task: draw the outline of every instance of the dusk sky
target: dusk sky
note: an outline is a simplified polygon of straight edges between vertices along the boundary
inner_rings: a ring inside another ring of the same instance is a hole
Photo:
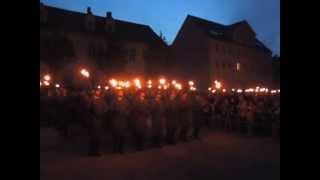
[[[95,15],[104,16],[106,15],[106,11],[111,11],[115,19],[138,23],[148,25],[158,34],[162,31],[170,45],[188,14],[226,25],[246,19],[257,34],[257,38],[263,42],[275,53],[280,55],[280,0],[41,0],[44,4],[69,10],[81,12],[86,12],[87,6],[90,6]]]

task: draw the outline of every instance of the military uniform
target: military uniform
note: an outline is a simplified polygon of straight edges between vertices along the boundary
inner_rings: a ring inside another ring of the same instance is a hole
[[[111,120],[111,130],[113,141],[113,151],[116,153],[123,153],[124,151],[124,147],[126,131],[128,130],[128,103],[125,99],[118,100],[120,99],[116,99],[114,102],[113,108],[111,112],[112,119]]]
[[[144,144],[147,138],[148,132],[149,131],[151,127],[150,120],[150,115],[147,109],[146,103],[145,100],[136,99],[133,106],[135,106],[131,109],[131,113],[130,117],[131,119],[130,121],[134,138],[135,144],[137,150],[141,150],[144,148]]]
[[[191,126],[192,120],[192,115],[191,102],[189,98],[190,97],[186,97],[186,99],[181,100],[179,104],[179,115],[180,133],[180,139],[183,141],[187,141],[187,134]]]
[[[163,135],[164,121],[165,120],[164,115],[164,108],[163,103],[160,99],[159,101],[156,101],[152,102],[151,106],[152,132],[152,138],[153,146],[158,147],[162,146],[161,145],[161,140]]]
[[[179,115],[177,109],[177,105],[176,98],[175,98],[167,101],[166,106],[165,114],[166,118],[166,128],[167,132],[166,137],[168,143],[170,144],[174,144],[175,142],[175,135],[178,129],[178,125]]]

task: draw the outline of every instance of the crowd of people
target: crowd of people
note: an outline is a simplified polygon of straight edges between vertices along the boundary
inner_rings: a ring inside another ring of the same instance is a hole
[[[134,143],[136,150],[142,150],[146,148],[146,143],[149,142],[154,147],[160,147],[165,144],[175,144],[182,140],[183,142],[200,139],[200,131],[203,127],[214,128],[221,128],[232,131],[245,133],[249,136],[253,135],[260,129],[267,129],[272,130],[273,134],[280,132],[280,101],[279,94],[275,95],[257,95],[253,93],[213,93],[184,90],[169,89],[165,90],[153,89],[142,89],[129,91],[112,89],[106,90],[96,90],[92,91],[81,89],[73,89],[51,88],[47,87],[40,90],[40,122],[41,126],[48,126],[56,128],[64,137],[71,136],[70,132],[70,128],[73,124],[77,124],[86,129],[86,134],[89,138],[88,155],[101,155],[102,137],[105,131],[110,132],[112,139],[112,145],[114,153],[124,153],[124,145],[126,144],[128,135],[134,139]]]

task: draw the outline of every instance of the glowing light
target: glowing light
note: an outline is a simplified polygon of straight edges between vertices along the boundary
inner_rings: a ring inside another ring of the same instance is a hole
[[[58,84],[55,85],[56,88],[60,88],[60,85]]]
[[[148,80],[148,84],[151,85],[152,83],[152,81],[150,80]]]
[[[99,85],[96,87],[99,89],[101,89],[101,86]]]
[[[109,90],[109,87],[107,86],[105,86],[105,90]]]
[[[277,92],[280,93],[280,89],[278,89]]]
[[[271,90],[271,94],[275,94],[277,91],[275,90]]]
[[[218,89],[219,89],[223,86],[222,85],[219,81],[215,80],[214,83],[215,83],[215,87]]]
[[[164,85],[163,89],[164,88],[165,91],[168,87],[167,86],[167,85]]]
[[[44,80],[49,81],[51,80],[51,76],[49,75],[45,75],[44,78]]]
[[[183,89],[182,88],[182,85],[177,83],[176,85],[175,83],[175,88],[179,90]]]
[[[189,86],[193,86],[194,84],[194,82],[192,81],[190,81],[188,82]]]
[[[51,85],[50,84],[48,81],[44,81],[44,85],[47,86]]]
[[[147,87],[150,89],[151,87],[152,89],[152,85],[150,83]]]
[[[40,88],[42,86],[42,82],[40,80]]]
[[[158,89],[162,89],[162,88],[159,84]]]
[[[166,83],[166,79],[162,78],[160,79],[159,80],[160,84],[163,85]]]
[[[268,93],[269,89],[268,88],[264,91],[267,93]]]
[[[217,90],[214,90],[210,91],[214,94],[216,91]]]
[[[238,93],[242,93],[244,91],[242,89],[238,89],[237,92]]]
[[[232,92],[236,91],[234,90],[236,89],[232,88]]]
[[[208,91],[211,91],[213,89],[210,87],[209,86]]]
[[[124,84],[125,89],[126,88],[129,88],[131,85],[129,81],[126,81]]]
[[[172,83],[172,85],[175,85],[176,84],[176,80],[173,80]]]
[[[196,91],[197,89],[194,87],[190,87],[191,92],[192,91]]]
[[[250,92],[254,92],[254,89],[252,88],[248,88],[250,89],[246,89],[245,92],[249,93]]]
[[[90,77],[90,73],[85,69],[81,69],[80,73],[85,77],[88,78]]]
[[[142,88],[140,80],[137,78],[135,80],[134,78],[134,83],[137,88],[140,89]]]
[[[226,89],[221,90],[225,93],[226,91]]]
[[[112,86],[112,87],[116,87],[118,83],[115,79],[113,79],[109,80],[109,81]]]

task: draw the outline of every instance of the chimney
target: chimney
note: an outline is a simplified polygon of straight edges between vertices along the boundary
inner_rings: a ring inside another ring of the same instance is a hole
[[[92,15],[91,8],[89,7],[87,7],[87,14],[88,14]]]
[[[106,14],[105,27],[105,28],[108,33],[116,31],[115,30],[115,21],[114,21],[112,16],[112,12],[108,11]]]
[[[87,7],[87,13],[85,19],[85,25],[87,29],[87,30],[92,31],[95,29],[95,17],[93,15],[90,7]]]
[[[112,12],[108,11],[106,14],[106,18],[111,19],[112,19]]]

